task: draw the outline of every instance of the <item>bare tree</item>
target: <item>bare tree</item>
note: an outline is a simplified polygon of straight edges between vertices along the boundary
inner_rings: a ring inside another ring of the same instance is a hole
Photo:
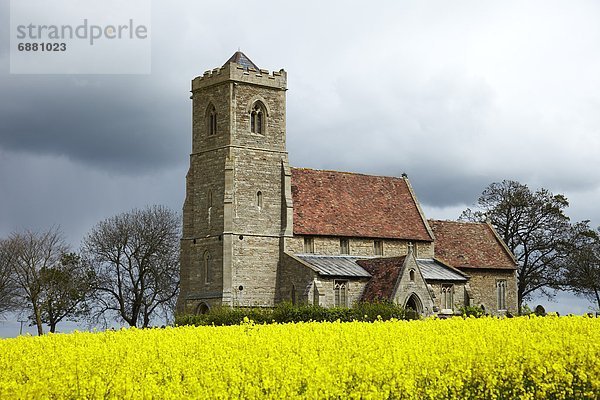
[[[566,286],[577,294],[595,303],[596,309],[600,311],[600,228],[596,231],[589,227],[589,221],[584,221],[574,225],[572,231],[571,252],[565,263],[564,281]]]
[[[561,284],[561,271],[565,258],[568,253],[565,244],[568,240],[570,226],[569,219],[564,213],[564,209],[568,207],[568,201],[562,194],[555,195],[543,188],[533,192],[525,185],[515,181],[505,180],[500,183],[492,183],[484,190],[478,201],[476,210],[466,209],[459,219],[470,221],[481,221],[489,219],[518,261],[518,304],[520,312],[524,300],[528,299],[533,292],[540,291],[549,297],[553,294],[548,289],[559,288]]]
[[[61,257],[68,249],[62,234],[58,228],[52,228],[43,232],[35,232],[27,230],[20,232],[13,232],[4,243],[5,250],[9,255],[15,283],[18,288],[18,298],[23,307],[30,311],[39,336],[43,334],[42,307],[42,297],[43,289],[41,275],[42,270],[50,268],[59,263]]]
[[[0,239],[0,315],[14,310],[17,305],[17,287],[16,287],[12,265],[13,254],[9,250],[9,242],[4,239]]]
[[[94,301],[95,305],[95,316],[101,317],[107,314],[123,320],[131,326],[147,327],[158,310],[164,311],[170,308],[179,288],[179,256],[180,220],[177,214],[165,207],[153,206],[140,210],[136,209],[107,219],[97,224],[83,241],[82,254],[84,261],[92,267],[96,276]]]

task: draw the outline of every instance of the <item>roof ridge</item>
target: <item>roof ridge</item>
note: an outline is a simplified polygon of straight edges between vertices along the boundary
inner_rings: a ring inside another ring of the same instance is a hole
[[[463,221],[451,220],[442,220],[436,219],[430,218],[432,219],[428,219],[428,221],[443,223],[463,224],[464,225],[486,225],[486,222]]]
[[[376,175],[358,172],[347,171],[343,171],[324,169],[320,169],[301,167],[291,167],[292,170],[302,170],[306,171],[325,172],[352,175],[364,176],[373,177],[387,178],[398,179],[404,179],[403,175],[399,177],[398,176],[384,175]]]

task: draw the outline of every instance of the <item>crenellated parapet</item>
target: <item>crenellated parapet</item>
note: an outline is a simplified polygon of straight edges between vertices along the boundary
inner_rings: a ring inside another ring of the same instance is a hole
[[[270,72],[264,69],[257,69],[250,67],[245,67],[234,62],[230,62],[222,67],[206,71],[204,74],[193,79],[192,84],[192,93],[197,90],[229,81],[240,82],[266,87],[277,88],[285,91],[287,87],[287,74],[285,70],[274,71]]]

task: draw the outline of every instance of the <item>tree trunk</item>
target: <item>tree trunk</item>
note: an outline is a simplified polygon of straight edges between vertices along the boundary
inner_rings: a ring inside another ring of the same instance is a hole
[[[523,298],[522,293],[519,287],[518,291],[517,296],[518,294],[518,315],[522,315],[522,310]]]
[[[40,311],[39,308],[35,302],[33,302],[33,308],[35,319],[36,327],[37,325],[38,336],[40,336],[44,334]]]

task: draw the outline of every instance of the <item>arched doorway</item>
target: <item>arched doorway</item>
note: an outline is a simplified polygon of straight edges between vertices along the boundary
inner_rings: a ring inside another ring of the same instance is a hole
[[[418,296],[414,293],[412,293],[407,300],[405,305],[405,309],[410,309],[414,311],[418,315],[422,314],[423,310],[422,302],[421,301]]]
[[[198,305],[196,312],[198,314],[207,314],[210,310],[209,306],[206,303],[202,302]]]

